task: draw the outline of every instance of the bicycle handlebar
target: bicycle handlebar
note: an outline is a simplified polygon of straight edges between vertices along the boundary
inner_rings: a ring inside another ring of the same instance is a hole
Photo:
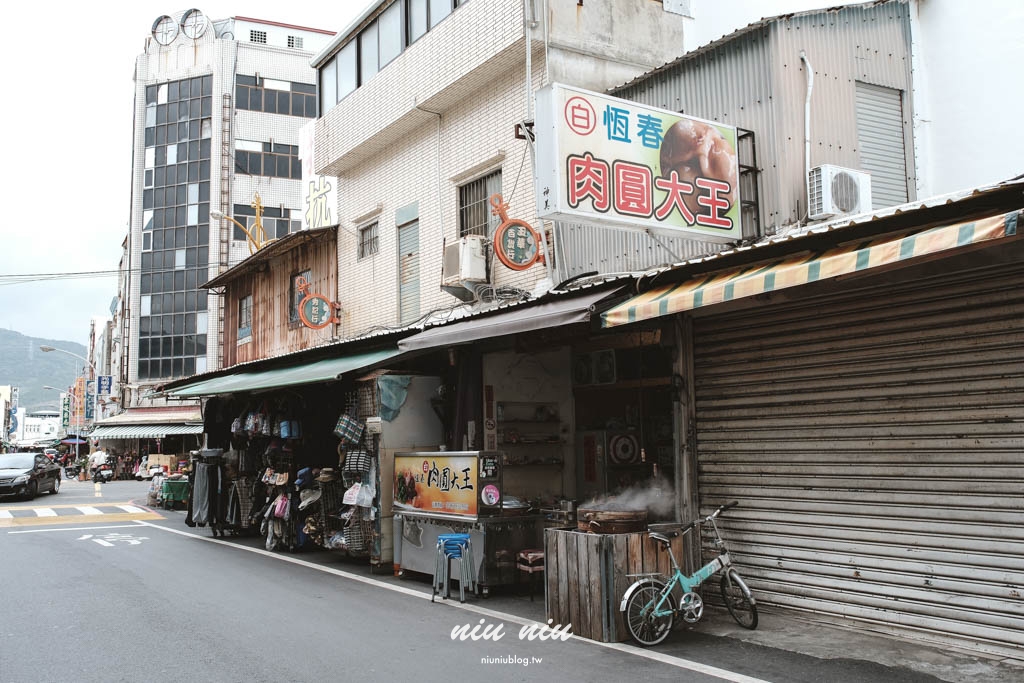
[[[719,506],[713,513],[705,517],[696,519],[681,527],[681,532],[684,533],[688,531],[702,523],[706,522],[718,517],[723,512],[739,505],[739,501],[732,501],[732,502]]]

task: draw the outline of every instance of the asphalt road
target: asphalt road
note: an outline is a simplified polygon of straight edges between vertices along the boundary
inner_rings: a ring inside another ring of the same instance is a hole
[[[623,645],[601,645],[579,639],[551,642],[520,640],[520,628],[535,622],[499,611],[501,599],[432,604],[422,583],[376,579],[327,553],[286,554],[264,552],[255,541],[242,545],[213,539],[208,530],[186,528],[181,513],[142,509],[148,483],[115,482],[97,487],[90,483],[67,482],[58,496],[43,495],[31,502],[0,500],[0,583],[6,601],[0,616],[0,682],[119,681],[405,681],[425,683],[459,680],[670,681],[904,681],[918,683],[939,680],[916,672],[855,660],[826,660],[722,638],[680,632],[654,651]],[[452,640],[453,628],[481,624],[504,631],[501,640]]]

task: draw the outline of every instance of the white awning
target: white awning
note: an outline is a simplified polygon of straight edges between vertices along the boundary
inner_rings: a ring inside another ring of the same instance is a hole
[[[94,439],[126,439],[163,438],[169,435],[188,434],[201,434],[203,430],[203,424],[159,424],[157,425],[140,425],[106,426],[97,427],[88,437]]]

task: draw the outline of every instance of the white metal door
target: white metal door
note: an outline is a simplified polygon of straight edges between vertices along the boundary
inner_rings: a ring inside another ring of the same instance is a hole
[[[1024,275],[1019,267],[991,278],[967,277],[880,288],[694,320],[698,494],[703,512],[734,498],[742,504],[723,518],[726,538],[742,571],[763,603],[869,623],[875,629],[1005,654],[1024,648],[1024,371]]]

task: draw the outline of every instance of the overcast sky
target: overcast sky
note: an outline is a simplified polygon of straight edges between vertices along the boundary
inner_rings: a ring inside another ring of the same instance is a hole
[[[8,12],[7,33],[0,46],[8,86],[5,111],[5,169],[2,186],[8,207],[23,207],[23,219],[0,221],[0,326],[37,337],[87,343],[90,318],[107,315],[116,290],[116,276],[11,284],[5,275],[116,271],[129,222],[134,63],[157,16],[176,13],[188,7],[143,0],[104,8],[92,3],[60,1],[15,3]],[[338,0],[328,3],[293,3],[265,0],[205,0],[196,6],[213,20],[239,15],[334,31],[343,30],[373,0]],[[731,25],[702,25],[698,33],[710,40],[758,18],[787,10],[827,5],[816,0],[725,0],[734,12],[728,20]],[[701,4],[695,4],[699,25]]]
[[[21,207],[23,218],[0,221],[0,275],[116,271],[129,222],[134,84],[133,65],[157,16],[180,12],[190,6],[167,0],[142,0],[105,6],[81,2],[25,2],[12,5],[0,51],[7,85],[5,115],[3,194],[8,208]],[[0,277],[0,326],[33,336],[88,344],[89,323],[92,316],[109,316],[109,306],[116,293],[116,276],[12,284]],[[294,3],[264,0],[199,0],[195,6],[212,19],[245,16],[340,32],[368,5],[370,0],[340,0],[329,3]]]

